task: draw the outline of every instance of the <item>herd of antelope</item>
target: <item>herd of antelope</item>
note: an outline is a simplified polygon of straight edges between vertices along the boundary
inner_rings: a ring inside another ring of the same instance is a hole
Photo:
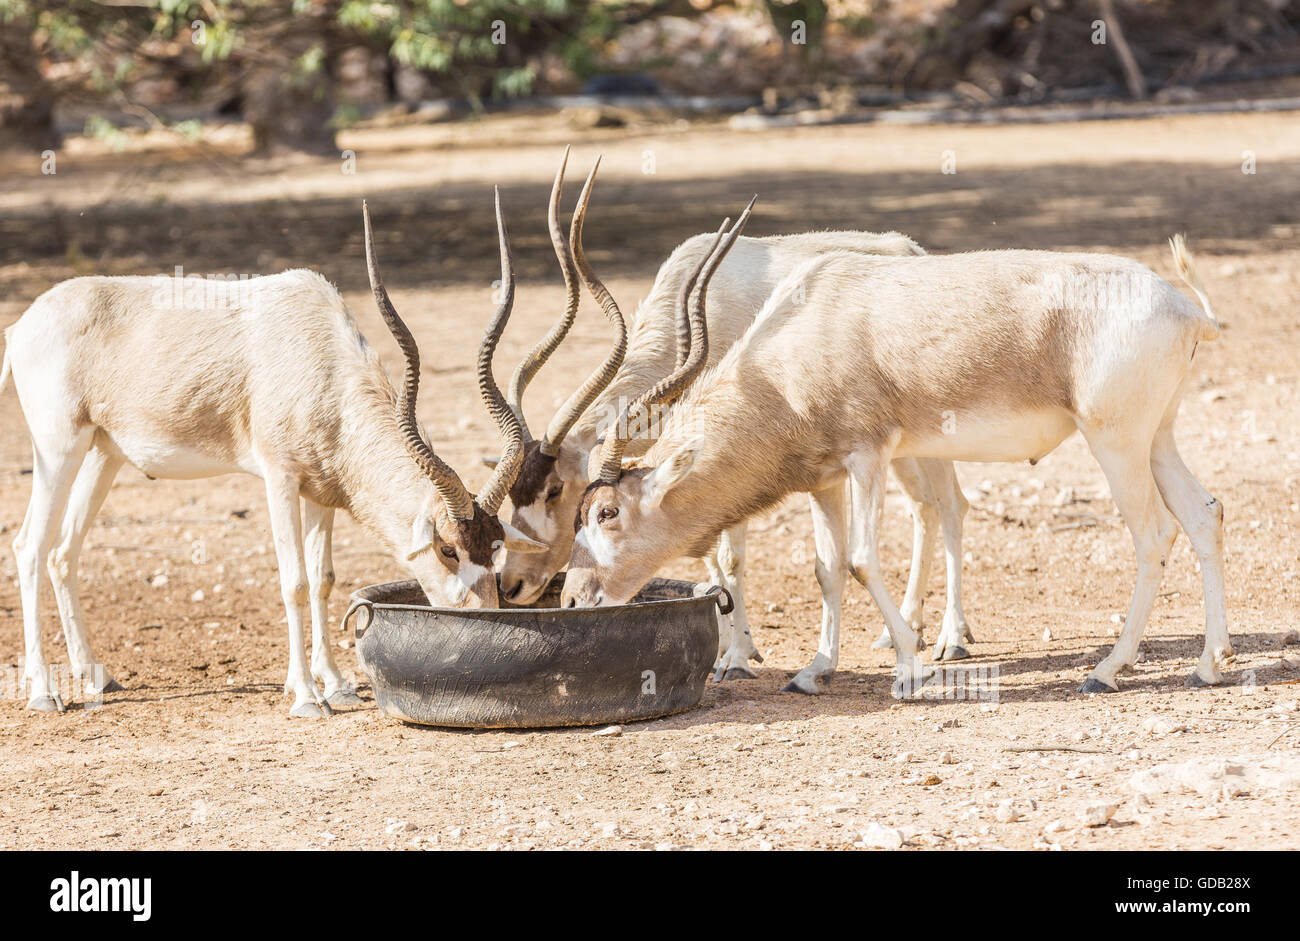
[[[936,538],[942,534],[948,592],[934,660],[964,659],[972,637],[961,606],[962,495],[952,461],[1038,461],[1077,429],[1098,461],[1136,547],[1137,586],[1118,642],[1082,683],[1081,692],[1115,691],[1119,672],[1133,664],[1180,523],[1201,562],[1207,637],[1190,685],[1216,684],[1232,651],[1226,625],[1221,504],[1194,479],[1178,453],[1172,429],[1197,346],[1219,328],[1181,236],[1171,241],[1175,265],[1200,305],[1135,261],[1099,254],[1006,250],[931,256],[905,235],[844,231],[755,238],[741,236],[753,204],[715,233],[688,238],[664,263],[631,326],[584,256],[582,231],[599,160],[579,195],[567,237],[559,219],[564,162],[551,189],[548,226],[568,293],[563,316],[517,368],[504,396],[493,378],[493,356],[514,304],[514,267],[497,195],[503,294],[477,352],[478,389],[505,443],[488,483],[475,495],[429,445],[416,420],[420,354],[380,278],[369,213],[364,212],[367,265],[376,304],[404,357],[403,381],[396,391],[335,288],[313,271],[293,270],[248,281],[239,303],[213,310],[160,307],[149,277],[79,277],[50,288],[7,331],[0,387],[12,372],[34,453],[31,502],[14,543],[22,601],[28,709],[63,710],[42,653],[40,591],[44,575],[52,584],[72,669],[95,693],[119,688],[92,653],[78,595],[77,563],[88,530],[124,463],[156,478],[199,478],[244,471],[264,480],[288,626],[291,715],[314,718],[357,698],[327,643],[334,510],[350,512],[412,574],[434,606],[487,607],[533,603],[563,568],[563,606],[625,604],[666,562],[699,556],[736,604],[720,625],[715,680],[752,676],[751,660],[761,661],[744,614],[745,522],[796,491],[810,494],[823,613],[818,653],[786,688],[815,695],[827,688],[838,661],[842,595],[849,575],[866,587],[886,622],[877,646],[894,648],[900,677],[920,677],[922,610]],[[534,439],[522,416],[524,390],[573,325],[584,285],[615,334],[608,356]],[[887,467],[910,497],[915,525],[910,575],[901,610],[886,590],[877,553]],[[304,609],[310,609],[312,652],[304,647]],[[510,520],[497,516],[508,495]]]

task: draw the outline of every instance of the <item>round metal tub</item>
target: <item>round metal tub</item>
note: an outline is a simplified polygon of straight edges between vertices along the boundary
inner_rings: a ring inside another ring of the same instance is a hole
[[[414,580],[372,585],[354,592],[344,624],[354,615],[357,659],[370,680],[379,706],[388,715],[414,723],[462,728],[528,728],[602,724],[660,717],[697,706],[717,650],[717,612],[729,613],[732,601],[723,588],[654,578],[628,605],[596,608],[558,608],[562,574],[555,579],[535,606],[476,610],[431,607]]]

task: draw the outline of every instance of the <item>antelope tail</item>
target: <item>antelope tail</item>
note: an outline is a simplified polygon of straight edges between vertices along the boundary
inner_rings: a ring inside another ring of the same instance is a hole
[[[1196,295],[1207,318],[1202,326],[1201,339],[1212,340],[1219,336],[1221,327],[1214,314],[1208,297],[1196,272],[1191,254],[1187,247],[1184,235],[1180,233],[1175,235],[1169,240],[1176,269],[1180,277]]]

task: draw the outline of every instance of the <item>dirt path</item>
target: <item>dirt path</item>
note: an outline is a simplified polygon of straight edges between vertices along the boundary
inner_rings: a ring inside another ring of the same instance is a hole
[[[937,252],[1008,246],[1115,250],[1172,275],[1164,238],[1186,229],[1226,332],[1203,349],[1179,425],[1179,443],[1194,473],[1226,504],[1230,621],[1238,656],[1223,689],[1184,689],[1203,638],[1199,577],[1185,537],[1180,537],[1138,665],[1118,696],[1080,697],[1074,687],[1109,648],[1133,586],[1132,546],[1085,445],[1073,438],[1039,465],[963,465],[958,469],[973,506],[967,521],[966,610],[978,638],[971,663],[999,671],[998,702],[892,701],[888,654],[868,649],[881,623],[865,592],[850,590],[840,671],[829,694],[813,700],[779,692],[789,675],[812,659],[819,617],[806,500],[796,497],[754,524],[749,567],[751,618],[766,658],[758,679],[709,687],[699,710],[596,738],[583,731],[462,733],[401,726],[366,704],[321,723],[290,720],[280,688],[286,664],[283,618],[261,487],[252,477],[165,483],[125,470],[94,529],[82,562],[83,594],[97,652],[127,688],[98,709],[31,715],[6,687],[0,707],[0,848],[38,847],[855,846],[875,822],[899,831],[907,847],[1293,847],[1300,843],[1300,647],[1282,647],[1281,636],[1300,627],[1300,320],[1300,125],[1291,114],[1004,128],[830,128],[741,135],[710,126],[577,133],[531,117],[464,126],[353,133],[357,174],[319,160],[244,166],[159,152],[121,156],[69,151],[52,179],[9,165],[0,181],[0,324],[11,323],[40,290],[76,272],[267,272],[307,264],[334,278],[391,369],[397,360],[365,290],[357,197],[370,197],[391,290],[425,350],[422,414],[441,452],[475,483],[496,440],[475,396],[469,354],[491,309],[490,183],[502,183],[522,279],[516,314],[498,361],[512,363],[558,313],[562,293],[544,232],[545,194],[561,141],[574,141],[579,167],[599,148],[607,155],[587,231],[592,259],[629,312],[670,248],[761,194],[752,234],[820,227],[898,228]],[[0,534],[12,539],[28,497],[30,454],[12,388],[0,392]],[[587,305],[571,340],[538,379],[528,409],[538,420],[603,353],[607,332]],[[335,615],[356,586],[398,577],[398,569],[347,519],[337,532]],[[21,622],[13,556],[0,551],[0,672],[21,654]],[[911,530],[899,493],[890,491],[884,545],[894,597],[901,597]],[[1079,814],[1094,803],[1119,806],[1108,826],[1083,827]],[[938,572],[927,608],[932,622],[943,612]],[[46,621],[46,650],[63,651],[54,617]],[[958,173],[939,173],[943,150],[955,151]],[[702,567],[681,562],[672,572],[702,579]],[[1242,151],[1254,151],[1257,173],[1242,174]],[[344,669],[356,669],[352,650],[337,650]]]

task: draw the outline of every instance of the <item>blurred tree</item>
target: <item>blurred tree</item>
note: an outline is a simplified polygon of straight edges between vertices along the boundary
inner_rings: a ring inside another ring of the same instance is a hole
[[[334,151],[337,59],[347,47],[366,46],[403,64],[429,73],[479,107],[486,98],[524,95],[534,90],[543,54],[555,56],[580,76],[591,71],[597,51],[622,25],[662,13],[680,0],[0,0],[0,84],[0,121],[11,134],[30,143],[55,141],[54,106],[60,98],[117,95],[153,69],[165,67],[188,78],[199,95],[240,113],[252,126],[256,152],[287,148],[321,152]]]
[[[793,45],[810,77],[815,77],[823,63],[823,40],[829,13],[825,0],[764,0],[764,5],[773,24],[782,41],[783,51]]]
[[[153,15],[143,4],[114,6],[82,0],[62,3],[51,0],[0,0],[0,145],[40,149],[58,146],[59,136],[54,120],[55,103],[62,97],[100,96],[117,87],[127,74],[149,68],[156,50],[149,45]]]

